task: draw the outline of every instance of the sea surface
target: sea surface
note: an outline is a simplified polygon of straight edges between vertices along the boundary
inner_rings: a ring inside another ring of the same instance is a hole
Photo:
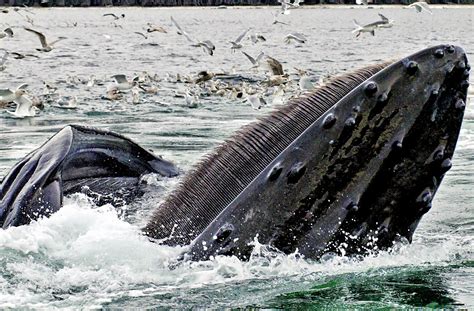
[[[200,97],[196,108],[189,108],[183,97],[175,97],[190,88],[190,84],[176,81],[176,75],[195,77],[202,70],[240,74],[263,79],[266,73],[249,69],[251,64],[240,51],[232,52],[228,43],[249,27],[264,35],[267,40],[256,45],[244,40],[243,50],[255,57],[261,50],[280,61],[291,79],[296,79],[295,68],[307,70],[316,81],[366,65],[407,55],[432,45],[448,43],[463,46],[474,62],[474,9],[434,7],[432,16],[400,7],[367,9],[304,7],[279,18],[284,24],[272,25],[274,8],[77,8],[33,9],[0,15],[0,30],[11,26],[16,35],[12,38],[0,39],[0,49],[34,55],[19,59],[8,58],[5,71],[0,72],[0,88],[14,89],[23,82],[29,84],[29,92],[45,100],[45,108],[34,118],[14,119],[4,110],[0,110],[0,179],[18,161],[67,124],[82,124],[116,131],[173,161],[185,172],[198,160],[240,127],[271,111],[275,106],[270,97],[267,105],[257,111],[241,99],[216,96]],[[359,262],[345,257],[326,257],[316,262],[293,255],[278,254],[257,242],[251,261],[243,262],[231,257],[218,257],[213,260],[173,265],[182,249],[154,245],[140,234],[140,228],[164,194],[172,189],[179,180],[147,177],[159,190],[154,199],[130,206],[126,214],[109,205],[97,207],[82,193],[66,198],[64,208],[48,219],[42,219],[29,225],[0,231],[0,308],[187,308],[191,307],[338,308],[474,308],[474,107],[468,105],[452,168],[446,176],[435,198],[432,209],[422,220],[411,245],[398,244],[393,250],[371,255]],[[102,98],[113,74],[142,75],[145,71],[160,78],[157,95],[142,95],[139,105],[132,104],[130,92],[120,101],[109,101]],[[356,39],[352,32],[354,19],[363,24],[379,20],[378,12],[395,21],[393,28],[377,30],[375,36],[365,33]],[[200,40],[211,40],[216,46],[214,56],[207,55],[201,49],[193,47],[171,26],[170,15],[191,35]],[[38,53],[39,41],[34,34],[24,31],[23,25],[41,31],[51,41],[65,36],[50,53]],[[54,96],[77,96],[78,108],[74,110],[54,108]],[[283,39],[289,32],[301,32],[308,38],[305,44],[285,44]],[[147,22],[165,27],[169,33],[146,33]],[[58,89],[46,100],[43,80]],[[93,74],[100,84],[88,87],[86,83]],[[105,13],[125,14],[125,18],[103,17]],[[26,21],[26,15],[33,19],[33,25]],[[133,32],[143,32],[147,39]]]

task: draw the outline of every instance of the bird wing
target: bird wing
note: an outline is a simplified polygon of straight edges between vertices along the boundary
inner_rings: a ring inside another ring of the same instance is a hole
[[[382,14],[380,13],[377,14],[380,16],[381,20],[385,22],[389,22],[389,19]]]
[[[305,35],[301,33],[295,32],[297,33],[293,33],[289,34],[291,35],[296,39],[300,40],[301,41],[306,41],[307,39]]]
[[[210,40],[206,40],[201,42],[204,44],[212,50],[214,51],[215,50],[215,46]]]
[[[149,38],[147,36],[140,32],[134,32],[134,33],[139,35],[145,38],[145,39]]]
[[[103,17],[110,16],[114,17],[116,19],[120,19],[113,13],[107,13],[103,14]]]
[[[178,34],[180,34],[184,35],[186,33],[174,19],[171,15],[171,20],[172,22],[179,31]]]
[[[269,56],[267,56],[267,62],[266,62],[270,69],[273,75],[284,75],[283,68],[280,62],[273,58]]]
[[[263,51],[261,51],[257,57],[256,60],[257,63],[261,63],[260,62],[264,55],[265,55]]]
[[[253,65],[257,65],[257,61],[251,56],[245,52],[243,51],[241,51],[249,60]]]
[[[205,44],[200,45],[202,46],[204,51],[210,55],[212,56],[214,52],[213,51],[210,47]]]
[[[15,112],[15,114],[22,115],[29,115],[29,111],[33,104],[33,102],[28,98],[24,96],[22,96],[20,97],[15,99],[14,101],[17,105]]]
[[[416,2],[416,4],[424,10],[425,10],[431,14],[432,14],[432,11],[428,4],[428,3],[421,1],[420,2]]]
[[[250,28],[247,29],[236,38],[238,39],[234,40],[236,41],[234,42],[238,44],[246,35],[250,30]]]
[[[58,39],[50,43],[50,46],[52,46],[56,43],[62,40],[67,39],[66,37],[59,37]]]
[[[30,28],[25,27],[24,29],[37,35],[38,36],[40,41],[43,48],[46,48],[48,46],[45,35],[37,31]]]
[[[25,90],[27,89],[29,85],[26,83],[24,83],[17,87],[17,90],[21,90],[21,89]]]
[[[197,41],[189,36],[189,33],[188,35],[185,31],[184,33],[181,34],[184,35],[184,36],[190,43],[195,44],[196,44]]]
[[[120,74],[112,76],[113,80],[114,78],[116,82],[120,84],[121,83],[126,83],[127,81],[126,76],[123,74]]]
[[[4,31],[9,37],[13,37],[14,35],[14,34],[11,28],[9,27],[4,30]]]

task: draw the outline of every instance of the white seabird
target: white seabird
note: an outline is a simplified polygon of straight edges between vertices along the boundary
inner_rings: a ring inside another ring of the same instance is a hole
[[[9,89],[0,89],[0,102],[13,102],[17,104],[15,112],[9,111],[6,112],[17,118],[32,117],[36,115],[37,108],[33,106],[33,102],[27,97],[26,84],[23,84],[14,91],[14,92]]]
[[[134,77],[131,81],[127,80],[126,76],[123,74],[118,74],[111,77],[112,78],[115,80],[115,84],[113,84],[113,87],[117,90],[128,90],[138,84],[138,81],[139,77]]]
[[[236,49],[239,49],[243,47],[243,45],[241,43],[243,39],[250,30],[250,28],[249,28],[244,31],[244,32],[239,35],[235,41],[231,41],[232,46],[231,48],[234,53]]]
[[[430,14],[433,14],[431,9],[427,3],[423,1],[417,1],[419,2],[415,2],[409,5],[408,4],[408,8],[415,8],[418,13],[425,11]]]
[[[264,53],[263,51],[259,53],[259,55],[255,58],[254,58],[245,52],[243,50],[242,52],[252,64],[253,66],[250,68],[258,68],[260,65],[260,63],[265,54]]]
[[[303,44],[305,43],[307,39],[306,38],[302,33],[291,33],[284,37],[286,43],[289,44],[290,44],[292,40]]]
[[[77,97],[75,96],[63,96],[59,98],[58,98],[55,105],[53,105],[54,107],[64,109],[76,109],[77,107]]]
[[[246,101],[250,103],[253,109],[257,110],[262,109],[260,108],[264,106],[268,104],[267,103],[261,94],[256,93],[254,94],[247,95],[246,99],[243,101]]]
[[[64,37],[60,37],[56,40],[48,44],[46,39],[45,35],[35,30],[25,27],[24,29],[37,35],[39,39],[42,46],[42,48],[38,48],[35,50],[43,52],[49,52],[54,48],[53,45],[58,42],[64,39],[67,39]]]
[[[186,31],[182,29],[180,25],[176,22],[172,16],[171,15],[171,20],[178,30],[177,34],[182,35],[191,43],[191,46],[196,47],[201,47],[208,54],[212,56],[214,52],[215,48],[215,45],[209,40],[199,41],[192,38],[190,36]]]

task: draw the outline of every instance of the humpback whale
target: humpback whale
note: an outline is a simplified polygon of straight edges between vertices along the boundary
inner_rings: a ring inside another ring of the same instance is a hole
[[[298,252],[308,258],[320,258],[324,253],[362,254],[368,251],[389,248],[398,240],[410,240],[422,216],[430,210],[432,200],[445,174],[450,168],[464,113],[470,67],[463,49],[452,45],[438,45],[398,60],[370,66],[334,78],[325,85],[289,102],[261,119],[243,128],[199,162],[154,211],[143,232],[154,241],[169,245],[188,245],[184,258],[195,260],[206,259],[216,255],[233,255],[245,260],[249,258],[255,238],[285,253]],[[15,166],[0,185],[0,223],[4,228],[25,224],[41,216],[49,215],[61,207],[62,196],[77,191],[85,186],[116,196],[126,187],[129,200],[133,200],[139,176],[152,172],[175,177],[179,172],[172,163],[157,157],[120,135],[78,126],[68,126]]]

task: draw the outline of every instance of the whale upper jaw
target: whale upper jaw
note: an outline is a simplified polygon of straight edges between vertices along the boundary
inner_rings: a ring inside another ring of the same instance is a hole
[[[187,258],[202,259],[215,255],[234,255],[244,259],[250,255],[254,239],[271,245],[286,253],[297,252],[309,258],[319,258],[323,253],[357,254],[390,247],[396,240],[405,239],[410,241],[421,217],[430,209],[432,200],[451,162],[462,122],[468,84],[469,67],[464,51],[458,47],[444,45],[427,49],[402,59],[384,68],[355,88],[313,123],[263,170],[193,241]]]

